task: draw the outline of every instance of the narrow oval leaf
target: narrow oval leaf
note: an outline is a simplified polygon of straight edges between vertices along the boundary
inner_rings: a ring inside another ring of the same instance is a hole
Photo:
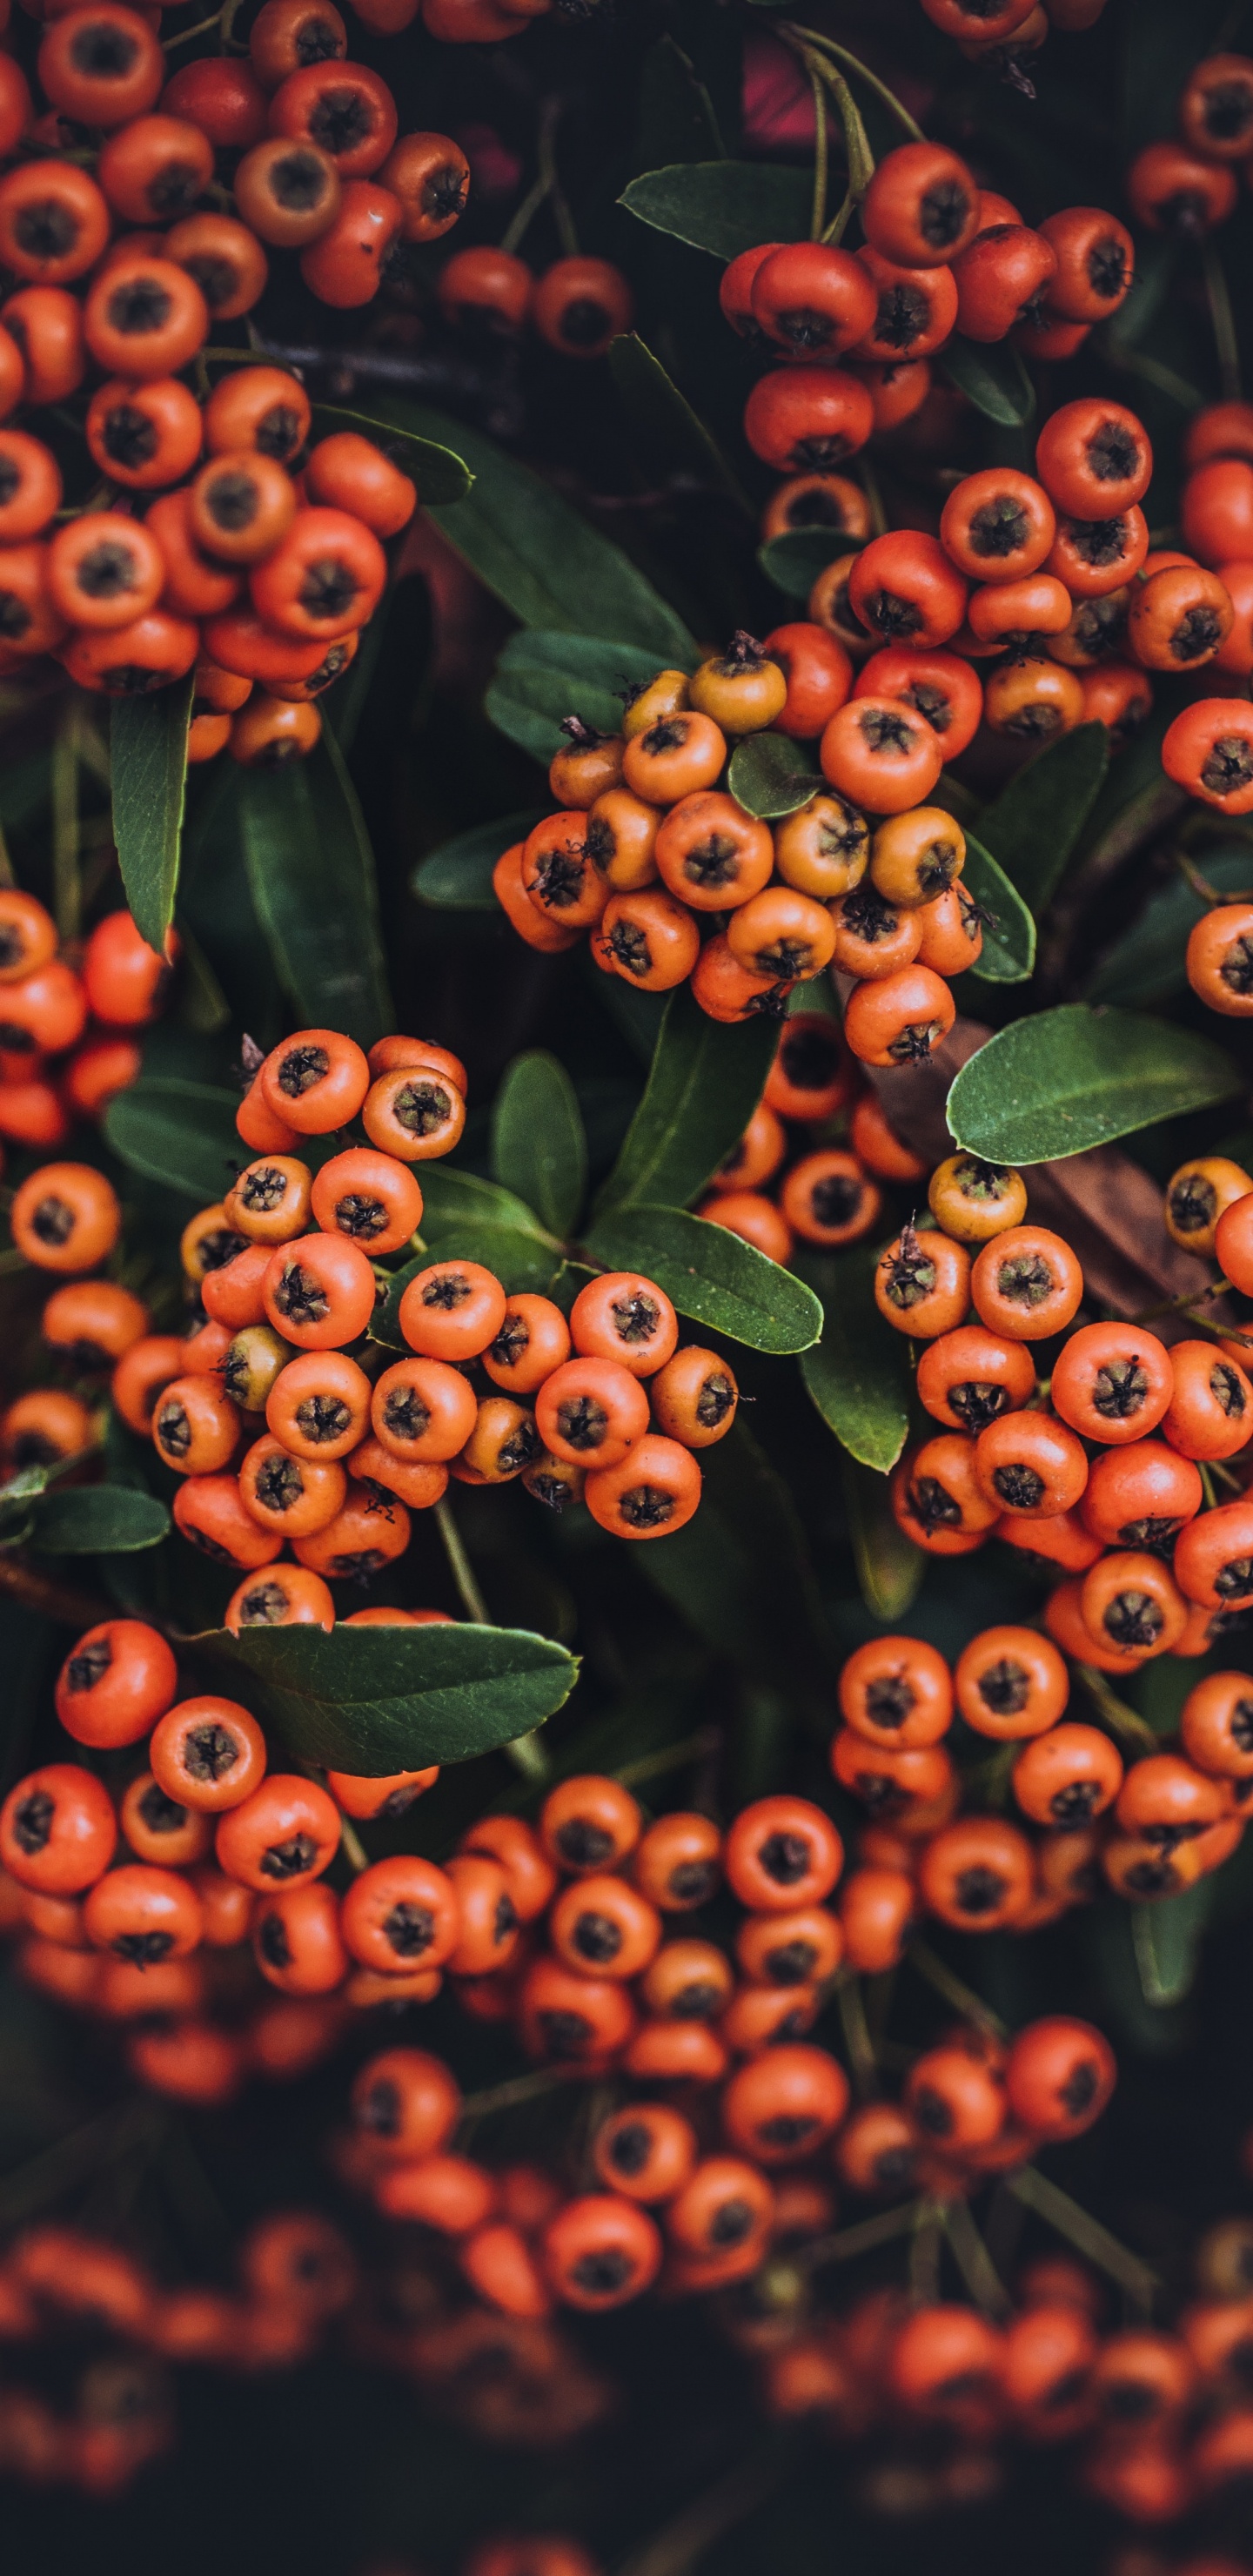
[[[570,1078],[555,1056],[538,1049],[516,1058],[506,1071],[493,1109],[492,1164],[500,1183],[520,1195],[553,1234],[564,1240],[573,1231],[582,1205],[587,1175],[587,1146],[579,1104]]]
[[[399,401],[388,404],[389,416],[413,428],[419,435],[452,442],[475,476],[466,499],[433,507],[431,516],[460,555],[524,626],[624,639],[657,656],[657,662],[694,668],[699,655],[686,625],[622,551],[587,523],[542,479],[480,434],[428,407]]]
[[[1036,395],[1020,354],[1006,343],[983,345],[953,334],[939,355],[939,364],[951,381],[983,415],[1002,426],[1020,426],[1033,417]]]
[[[312,755],[277,771],[243,769],[236,789],[250,890],[280,981],[304,1024],[339,1028],[367,1046],[396,1024],[383,957],[374,862],[360,807],[333,737],[327,727]]]
[[[525,837],[549,808],[527,808],[469,828],[441,845],[418,864],[411,878],[412,891],[426,904],[439,909],[484,911],[499,916],[499,908],[492,884],[492,873],[503,851]]]
[[[317,438],[350,431],[369,439],[414,480],[420,505],[448,504],[465,498],[475,478],[462,457],[444,444],[419,436],[400,416],[403,407],[381,394],[371,396],[369,411],[321,403],[313,405],[313,428]]]
[[[484,699],[485,711],[499,730],[546,765],[563,746],[562,723],[575,714],[600,732],[612,734],[620,731],[624,702],[634,687],[651,679],[657,671],[657,655],[638,646],[575,635],[525,630],[506,644]]]
[[[578,1663],[562,1646],[529,1631],[451,1623],[423,1628],[245,1629],[238,1638],[216,1630],[196,1638],[194,1648],[215,1666],[223,1684],[281,1734],[290,1751],[302,1760],[369,1776],[472,1759],[527,1733],[562,1706],[577,1679]]]
[[[797,743],[787,736],[766,730],[748,737],[738,744],[729,763],[728,782],[731,793],[748,813],[760,819],[776,818],[794,812],[827,785],[814,763],[814,746]]]
[[[127,1486],[106,1484],[87,1488],[58,1488],[46,1494],[34,1505],[34,1526],[31,1544],[38,1550],[59,1554],[93,1554],[130,1553],[156,1546],[170,1529],[170,1513],[156,1497]]]
[[[1015,886],[1038,921],[1063,875],[1104,780],[1109,756],[1109,736],[1103,723],[1085,723],[1073,729],[1026,764],[979,819],[979,840]]]
[[[108,1145],[131,1169],[203,1204],[217,1200],[234,1179],[234,1168],[247,1158],[234,1121],[240,1096],[217,1087],[174,1079],[143,1078],[114,1097],[104,1114],[103,1127]]]
[[[123,884],[131,913],[145,941],[160,956],[173,919],[178,881],[185,800],[188,736],[194,683],[190,674],[185,680],[147,695],[114,699],[110,707],[110,755],[113,826]]]
[[[629,414],[635,436],[654,472],[676,473],[726,495],[751,518],[757,516],[712,435],[651,350],[637,334],[626,333],[613,340],[608,353],[613,379]]]
[[[761,1099],[777,1042],[777,1027],[761,1018],[738,1027],[712,1021],[683,986],[667,999],[644,1094],[597,1201],[598,1213],[640,1200],[682,1207],[694,1198],[738,1142]]]
[[[930,1560],[902,1532],[892,1512],[888,1489],[883,1478],[848,1457],[842,1463],[842,1485],[850,1535],[863,1601],[876,1619],[894,1627],[901,1621],[920,1588]]]
[[[555,1253],[562,1248],[542,1226],[534,1208],[514,1192],[500,1184],[461,1169],[434,1162],[422,1167],[421,1178],[424,1206],[421,1230],[423,1241],[435,1242],[454,1225],[472,1224],[500,1227],[529,1234]]]
[[[815,1406],[844,1449],[861,1464],[885,1474],[898,1460],[906,1442],[912,1381],[904,1339],[880,1316],[871,1291],[876,1254],[860,1248],[843,1256],[804,1258],[804,1276],[821,1298],[824,1318],[820,1343],[800,1356],[801,1377]]]
[[[790,598],[807,601],[817,578],[834,561],[857,548],[831,528],[796,528],[770,539],[758,549],[758,562],[769,579]]]
[[[1158,2010],[1181,2002],[1192,1987],[1199,1963],[1200,1946],[1215,1905],[1217,1889],[1214,1875],[1208,1875],[1178,1895],[1155,1904],[1131,1909],[1131,1930],[1136,1966],[1145,2003]]]
[[[981,956],[971,971],[978,979],[993,982],[1015,982],[1027,980],[1035,967],[1036,929],[1034,918],[1019,893],[984,845],[967,831],[962,885],[985,915]]]
[[[1062,1158],[1231,1096],[1241,1089],[1241,1076],[1230,1058],[1208,1040],[1158,1020],[1115,1009],[1099,1010],[1073,1003],[1016,1022],[994,1035],[960,1070],[948,1095],[947,1118],[957,1145],[990,1161],[1022,1166]]]
[[[764,241],[790,241],[803,238],[808,230],[812,193],[808,175],[802,169],[720,159],[712,162],[677,164],[640,175],[629,183],[618,201],[646,224],[726,261]]]
[[[820,1337],[824,1313],[818,1299],[804,1283],[728,1230],[672,1207],[632,1204],[595,1222],[587,1241],[588,1252],[608,1268],[640,1270],[665,1290],[677,1311],[734,1340],[765,1352],[784,1355],[810,1348]]]

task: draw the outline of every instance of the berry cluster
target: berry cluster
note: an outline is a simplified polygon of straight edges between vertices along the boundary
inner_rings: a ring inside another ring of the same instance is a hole
[[[1137,220],[1153,231],[1193,242],[1227,222],[1237,209],[1239,171],[1247,177],[1253,154],[1253,59],[1236,53],[1222,52],[1201,59],[1183,86],[1177,102],[1178,137],[1152,141],[1131,161],[1126,180],[1128,198]]]
[[[19,1147],[46,1151],[64,1144],[76,1120],[98,1117],[111,1099],[137,1079],[142,1061],[136,1034],[158,1016],[169,980],[168,966],[141,939],[128,912],[118,911],[102,917],[82,947],[61,955],[55,922],[37,899],[12,886],[0,888],[0,1137]],[[178,941],[172,933],[167,947],[170,962],[177,956]],[[91,1257],[99,1260],[111,1246],[111,1240]]]
[[[102,0],[49,19],[35,65],[47,112],[38,112],[19,62],[0,56],[0,262],[16,284],[0,312],[0,417],[25,424],[0,430],[0,669],[12,673],[51,653],[82,688],[109,695],[144,693],[196,673],[190,756],[271,763],[306,754],[321,731],[314,700],[349,664],[387,578],[383,542],[404,528],[417,502],[412,480],[356,429],[309,442],[312,407],[297,377],[228,346],[205,354],[213,332],[251,314],[266,290],[271,255],[297,252],[304,285],[335,309],[359,307],[376,294],[390,252],[444,234],[465,205],[466,158],[445,136],[397,133],[396,103],[377,73],[347,61],[345,22],[327,0],[267,0],[252,26],[247,57],[202,58],[173,73],[145,13]],[[63,438],[69,404],[79,450],[70,463]],[[40,410],[57,415],[46,437],[36,433]],[[101,478],[83,497],[82,465]]]

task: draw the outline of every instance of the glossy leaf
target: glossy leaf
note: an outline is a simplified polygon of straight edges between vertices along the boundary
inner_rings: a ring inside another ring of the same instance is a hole
[[[800,744],[783,734],[765,730],[742,739],[732,754],[727,779],[731,793],[748,813],[760,819],[772,819],[792,813],[825,788],[826,782],[816,766],[814,744]]]
[[[1145,2004],[1158,2009],[1179,2003],[1190,1991],[1200,1962],[1200,1946],[1214,1909],[1217,1893],[1216,1877],[1211,1873],[1173,1897],[1131,1910],[1131,1930],[1135,1961]]]
[[[273,772],[254,768],[241,772],[237,796],[251,894],[281,982],[301,1023],[339,1028],[366,1046],[396,1024],[382,951],[373,856],[356,796],[332,735],[328,729],[309,758]]]
[[[483,436],[435,411],[405,401],[388,407],[421,435],[453,441],[476,477],[465,500],[433,507],[431,515],[454,548],[524,626],[623,640],[655,655],[658,663],[694,668],[698,652],[685,624],[619,548],[589,525],[550,485]]]
[[[582,1205],[587,1179],[587,1144],[574,1085],[557,1058],[541,1049],[516,1057],[506,1071],[494,1105],[492,1129],[492,1163],[498,1180],[532,1207],[546,1228],[563,1240],[573,1231]]]
[[[1016,1022],[994,1035],[960,1071],[948,1095],[947,1120],[958,1145],[993,1162],[1025,1165],[1062,1158],[1231,1096],[1241,1090],[1241,1078],[1231,1058],[1209,1040],[1161,1021],[1117,1009],[1096,1010],[1073,1003]]]
[[[313,405],[313,431],[315,438],[352,431],[376,443],[415,483],[420,506],[458,502],[469,492],[474,478],[465,460],[448,446],[420,436],[404,423],[404,405],[385,395],[370,395],[370,411],[323,403]]]
[[[822,1300],[824,1322],[820,1342],[800,1357],[801,1376],[813,1403],[843,1448],[860,1464],[884,1474],[897,1462],[906,1442],[912,1381],[904,1338],[880,1316],[871,1292],[876,1253],[861,1247],[839,1256],[806,1255],[799,1266]]]
[[[811,184],[805,170],[752,162],[720,160],[702,163],[680,163],[646,173],[631,180],[618,201],[644,223],[726,261],[764,241],[793,241],[807,235],[811,206]]]
[[[1174,874],[1152,895],[1138,916],[1108,950],[1088,980],[1084,995],[1088,1001],[1140,1005],[1157,1005],[1186,990],[1185,951],[1190,932],[1209,907],[1181,874]],[[1220,894],[1233,896],[1253,884],[1253,852],[1246,846],[1225,851],[1206,842],[1202,873]]]
[[[787,531],[769,540],[758,548],[758,562],[769,579],[791,599],[807,602],[814,583],[827,566],[856,548],[836,530],[828,528],[800,528]]]
[[[954,333],[945,344],[937,360],[944,373],[975,408],[1000,426],[1020,426],[1032,418],[1035,408],[1035,395],[1031,380],[1018,352],[1006,343],[978,344]]]
[[[675,473],[724,494],[748,515],[756,516],[714,437],[647,344],[635,333],[624,333],[612,341],[608,355],[614,382],[631,422],[633,437],[655,471]]]
[[[818,1340],[822,1326],[822,1305],[804,1283],[725,1228],[667,1206],[632,1203],[596,1221],[587,1238],[587,1251],[608,1268],[641,1271],[663,1288],[680,1314],[764,1353],[786,1354],[805,1350]]]
[[[103,1485],[81,1488],[59,1487],[47,1493],[34,1507],[34,1526],[31,1544],[37,1549],[58,1555],[130,1553],[156,1546],[169,1532],[171,1518],[164,1504],[154,1496],[123,1485]]]
[[[146,695],[117,698],[110,706],[110,756],[114,836],[127,902],[140,933],[160,956],[174,915],[179,872],[187,771],[187,745],[193,690],[191,675],[184,680]]]
[[[548,808],[531,807],[473,826],[442,844],[419,863],[411,879],[412,891],[425,903],[437,909],[482,911],[498,915],[499,908],[492,886],[492,872],[503,851],[526,836]]]
[[[922,1584],[928,1566],[928,1556],[905,1536],[892,1511],[888,1487],[884,1478],[847,1456],[842,1464],[843,1496],[860,1589],[867,1608],[877,1620],[895,1626],[904,1616]]]
[[[777,1043],[777,1027],[761,1018],[739,1027],[712,1021],[684,986],[668,997],[644,1092],[617,1159],[597,1198],[598,1215],[639,1200],[681,1207],[693,1200],[741,1137],[762,1096]]]
[[[107,1143],[128,1167],[149,1179],[156,1180],[203,1205],[218,1200],[234,1178],[234,1168],[245,1156],[235,1123],[240,1094],[201,1083],[147,1077],[112,1098],[102,1122]]]
[[[417,1168],[424,1204],[421,1230],[424,1240],[434,1242],[453,1225],[473,1224],[507,1228],[529,1234],[552,1249],[560,1249],[544,1229],[534,1208],[508,1187],[442,1162],[433,1162]]]
[[[487,715],[506,736],[546,765],[565,744],[560,728],[564,720],[576,714],[602,734],[620,732],[624,699],[632,688],[651,679],[657,671],[657,653],[635,646],[578,635],[526,630],[510,639],[501,654],[484,700]]]
[[[1062,877],[1100,789],[1108,765],[1109,737],[1102,723],[1085,723],[1073,729],[1025,765],[980,817],[979,839],[1039,920]]]
[[[980,958],[970,971],[981,980],[991,982],[1017,982],[1027,980],[1033,971],[1036,952],[1036,926],[1032,915],[1019,893],[982,843],[966,832],[966,859],[961,882],[966,892],[988,917],[983,923],[983,943]]]
[[[565,1703],[577,1677],[577,1662],[562,1646],[528,1631],[449,1623],[420,1628],[245,1629],[237,1639],[223,1630],[196,1638],[195,1649],[214,1665],[223,1688],[240,1696],[300,1760],[368,1775],[469,1760],[527,1733]]]

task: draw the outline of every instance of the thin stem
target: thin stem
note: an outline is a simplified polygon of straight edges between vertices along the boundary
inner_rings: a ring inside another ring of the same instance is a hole
[[[789,21],[778,31],[785,35],[789,33],[833,57],[866,83],[910,139],[921,142],[927,139],[922,129],[887,85],[859,58],[828,36]]]
[[[434,1515],[460,1600],[467,1615],[474,1624],[491,1625],[490,1615],[446,1496],[434,1506]]]
[[[856,208],[856,200],[851,190],[847,190],[837,213],[822,235],[822,241],[838,247]]]
[[[1229,288],[1221,258],[1213,239],[1207,239],[1204,245],[1203,262],[1206,291],[1218,363],[1222,398],[1227,401],[1239,401],[1241,397],[1241,373],[1238,341]]]
[[[718,1749],[722,1740],[719,1728],[709,1726],[676,1743],[619,1768],[612,1774],[622,1785],[633,1787],[705,1757]]]
[[[515,254],[534,217],[548,197],[551,181],[542,177],[536,180],[528,194],[522,201],[504,234],[500,246],[501,250],[508,254]]]
[[[1237,900],[1249,900],[1248,894],[1234,895],[1221,893],[1182,852],[1175,852],[1175,864],[1199,900],[1214,906]]]
[[[975,2224],[966,2201],[959,2199],[945,2206],[944,2228],[952,2253],[969,2291],[976,2304],[993,2316],[1003,2316],[1010,2310],[1011,2302],[995,2268],[984,2240]]]
[[[166,52],[175,49],[207,32],[212,27],[220,25],[224,14],[224,10],[220,8],[211,15],[199,21],[176,36],[163,39],[163,47]]]
[[[931,2199],[923,2199],[915,2204],[915,2220],[909,2260],[909,2284],[911,2297],[917,2305],[927,2307],[937,2304],[940,2287],[940,2256],[944,2230],[942,2208]]]
[[[547,2067],[503,2082],[499,2085],[481,2090],[464,2098],[460,2116],[461,2123],[493,2115],[542,2096],[572,2081],[574,2072],[566,2067],[557,2068]]]
[[[827,103],[820,71],[811,55],[804,60],[813,96],[815,123],[815,148],[810,233],[811,240],[822,241],[826,223],[828,168]]]
[[[1150,2311],[1159,2276],[1068,2195],[1031,2164],[1005,2177],[1005,2187],[1117,2282],[1146,2314]]]
[[[1103,354],[1112,366],[1147,381],[1188,413],[1202,408],[1204,398],[1198,389],[1179,376],[1175,371],[1137,349],[1132,349],[1103,336]]]
[[[38,2208],[48,2205],[103,2166],[114,2162],[137,2144],[152,2137],[155,2110],[151,2100],[131,2099],[69,2132],[27,2162],[0,2177],[0,2219],[7,2231]]]
[[[15,887],[17,882],[2,824],[0,826],[0,885],[9,888]]]
[[[829,2264],[851,2260],[917,2228],[922,2202],[911,2201],[832,2235],[814,2240],[793,2252],[790,2259],[806,2271]]]
[[[866,2017],[861,1980],[855,1975],[848,1975],[837,1984],[836,1997],[843,2034],[853,2075],[855,2089],[861,2099],[872,2099],[878,2092],[878,2070],[874,2047]]]
[[[81,890],[78,868],[79,844],[78,763],[79,704],[76,692],[69,697],[54,740],[51,766],[52,848],[55,919],[63,945],[77,939],[81,925]]]
[[[354,1872],[359,1874],[369,1867],[369,1858],[353,1824],[347,1816],[341,1816],[341,1846]]]
[[[981,2024],[1001,2038],[1008,2036],[1006,2023],[926,1944],[914,1938],[907,1946],[905,1956],[915,1969],[951,2006],[965,2017]]]
[[[1086,1694],[1115,1736],[1142,1751],[1159,1750],[1159,1739],[1152,1728],[1115,1693],[1099,1670],[1085,1663],[1076,1663],[1075,1674]]]
[[[684,2576],[717,2540],[736,2527],[785,2477],[793,2461],[792,2443],[776,2440],[769,2451],[750,2456],[717,2481],[625,2562],[619,2576]]]

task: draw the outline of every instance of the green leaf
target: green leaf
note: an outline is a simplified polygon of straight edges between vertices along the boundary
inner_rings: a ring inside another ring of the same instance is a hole
[[[587,1176],[587,1146],[580,1109],[571,1079],[555,1056],[538,1049],[515,1058],[505,1073],[493,1110],[492,1160],[497,1179],[533,1207],[546,1228],[563,1240],[573,1232],[583,1202]]]
[[[1086,984],[1085,997],[1088,1001],[1154,1006],[1186,990],[1185,951],[1190,932],[1209,907],[1180,873],[1153,894],[1139,916],[1106,953]],[[1236,895],[1253,881],[1253,851],[1246,846],[1225,851],[1205,846],[1204,876],[1222,895]]]
[[[374,861],[358,801],[329,728],[310,757],[276,771],[242,770],[236,790],[250,889],[281,982],[303,1024],[340,1029],[367,1046],[396,1024],[382,951]]]
[[[492,872],[503,851],[525,837],[548,809],[527,808],[471,827],[441,845],[418,864],[411,879],[412,891],[426,904],[439,909],[483,911],[496,914],[500,911],[492,885]]]
[[[788,1487],[740,1418],[724,1441],[700,1455],[703,1485],[700,1510],[681,1532],[640,1550],[644,1574],[714,1652],[779,1687],[829,1694],[836,1662],[813,1577],[805,1531]]]
[[[992,982],[1016,982],[1028,980],[1033,970],[1036,952],[1036,926],[1031,912],[999,865],[980,841],[968,833],[962,883],[969,897],[992,917],[995,927],[984,921],[982,954],[971,972],[981,980]]]
[[[561,1243],[543,1230],[533,1209],[507,1189],[473,1175],[432,1163],[424,1167],[421,1242],[425,1248],[392,1276],[388,1294],[369,1324],[370,1337],[396,1349],[407,1349],[398,1321],[400,1301],[412,1278],[436,1260],[461,1259],[476,1261],[493,1271],[512,1294],[523,1290],[544,1293],[561,1253]]]
[[[1039,920],[1063,874],[1104,779],[1109,753],[1109,736],[1103,723],[1085,723],[1073,729],[1026,764],[980,817],[979,839]]]
[[[160,956],[173,918],[178,881],[187,771],[187,744],[194,683],[190,674],[185,680],[151,694],[115,699],[110,706],[110,750],[113,826],[123,884],[131,913],[145,941]]]
[[[402,418],[404,406],[383,395],[371,398],[371,412],[322,403],[313,405],[313,431],[318,438],[350,430],[371,440],[415,481],[420,505],[447,504],[464,499],[475,479],[463,458],[449,447],[418,435]]]
[[[987,345],[976,343],[954,333],[939,354],[939,364],[954,385],[976,409],[1001,426],[1021,426],[1033,417],[1036,395],[1020,354],[1006,343]]]
[[[454,1226],[472,1225],[499,1227],[527,1234],[555,1253],[562,1247],[542,1226],[534,1208],[509,1188],[455,1167],[433,1162],[423,1167],[420,1181],[424,1203],[422,1233],[424,1241],[437,1242]]]
[[[660,37],[645,56],[640,86],[640,124],[634,154],[636,162],[648,167],[673,158],[702,160],[712,153],[721,154],[725,147],[710,93],[691,60],[671,34]]]
[[[103,1131],[110,1147],[129,1168],[203,1204],[215,1202],[232,1183],[235,1168],[246,1155],[234,1123],[240,1095],[208,1084],[146,1077],[113,1098],[104,1114]]]
[[[831,528],[798,528],[778,535],[758,548],[758,563],[769,579],[791,599],[807,602],[815,581],[824,570],[843,555],[858,550],[855,544]]]
[[[780,733],[765,730],[742,739],[731,756],[727,782],[733,796],[748,813],[760,819],[773,819],[793,812],[826,788],[825,778],[813,766],[813,744],[801,744]]]
[[[957,1145],[990,1161],[1019,1166],[1065,1157],[1234,1095],[1242,1080],[1230,1058],[1208,1040],[1158,1020],[1115,1009],[1094,1010],[1085,1004],[1069,1004],[1016,1022],[995,1034],[959,1072],[948,1095],[947,1118]]]
[[[156,1497],[123,1485],[104,1484],[86,1488],[60,1488],[46,1494],[35,1506],[32,1545],[39,1550],[57,1554],[131,1553],[156,1546],[170,1529],[170,1513]]]
[[[291,1752],[304,1761],[367,1775],[386,1776],[398,1770],[471,1760],[527,1733],[565,1703],[577,1677],[577,1662],[561,1645],[527,1631],[451,1623],[421,1628],[245,1629],[238,1638],[219,1630],[196,1638],[195,1648],[217,1667],[226,1689],[243,1698],[263,1722],[275,1726]]]
[[[777,1043],[777,1028],[763,1017],[739,1027],[713,1021],[695,1002],[685,985],[668,998],[643,1095],[614,1166],[596,1199],[598,1215],[639,1200],[682,1207],[695,1198],[738,1142],[761,1099]]]
[[[636,684],[649,681],[657,671],[657,656],[641,647],[573,634],[526,630],[510,639],[501,654],[483,703],[490,719],[507,737],[547,765],[563,744],[561,723],[575,713],[601,733],[616,734],[621,730],[624,693]],[[502,838],[496,856],[509,844]]]
[[[860,1589],[867,1608],[877,1620],[894,1626],[906,1614],[927,1572],[928,1557],[905,1536],[892,1513],[888,1489],[882,1476],[857,1463],[850,1455],[842,1461],[843,1496]]]
[[[751,518],[756,515],[712,434],[645,342],[634,333],[615,337],[608,352],[611,373],[631,421],[634,438],[655,470],[680,474],[724,494]]]
[[[620,549],[588,524],[545,481],[481,435],[435,411],[406,401],[389,406],[389,412],[425,436],[454,438],[476,479],[465,500],[433,507],[430,515],[459,554],[524,626],[624,640],[656,656],[656,663],[694,669],[699,654],[687,627]]]
[[[804,1257],[803,1274],[821,1298],[824,1318],[820,1342],[801,1356],[799,1369],[808,1394],[827,1425],[852,1458],[883,1475],[896,1463],[906,1442],[912,1381],[905,1341],[880,1315],[871,1291],[877,1253],[860,1247],[842,1255]]]
[[[807,236],[811,207],[811,183],[805,170],[762,163],[720,160],[677,164],[640,175],[628,184],[618,202],[648,225],[726,261],[763,242],[791,242]]]
[[[800,1280],[725,1228],[672,1207],[631,1203],[596,1221],[587,1237],[587,1250],[608,1268],[641,1271],[662,1287],[680,1313],[736,1341],[765,1352],[785,1355],[806,1349],[818,1340],[824,1319],[818,1298]]]
[[[1135,1960],[1145,2003],[1159,2009],[1178,2003],[1191,1989],[1199,1963],[1200,1945],[1214,1907],[1216,1892],[1214,1875],[1204,1877],[1178,1895],[1132,1909],[1131,1928]]]

